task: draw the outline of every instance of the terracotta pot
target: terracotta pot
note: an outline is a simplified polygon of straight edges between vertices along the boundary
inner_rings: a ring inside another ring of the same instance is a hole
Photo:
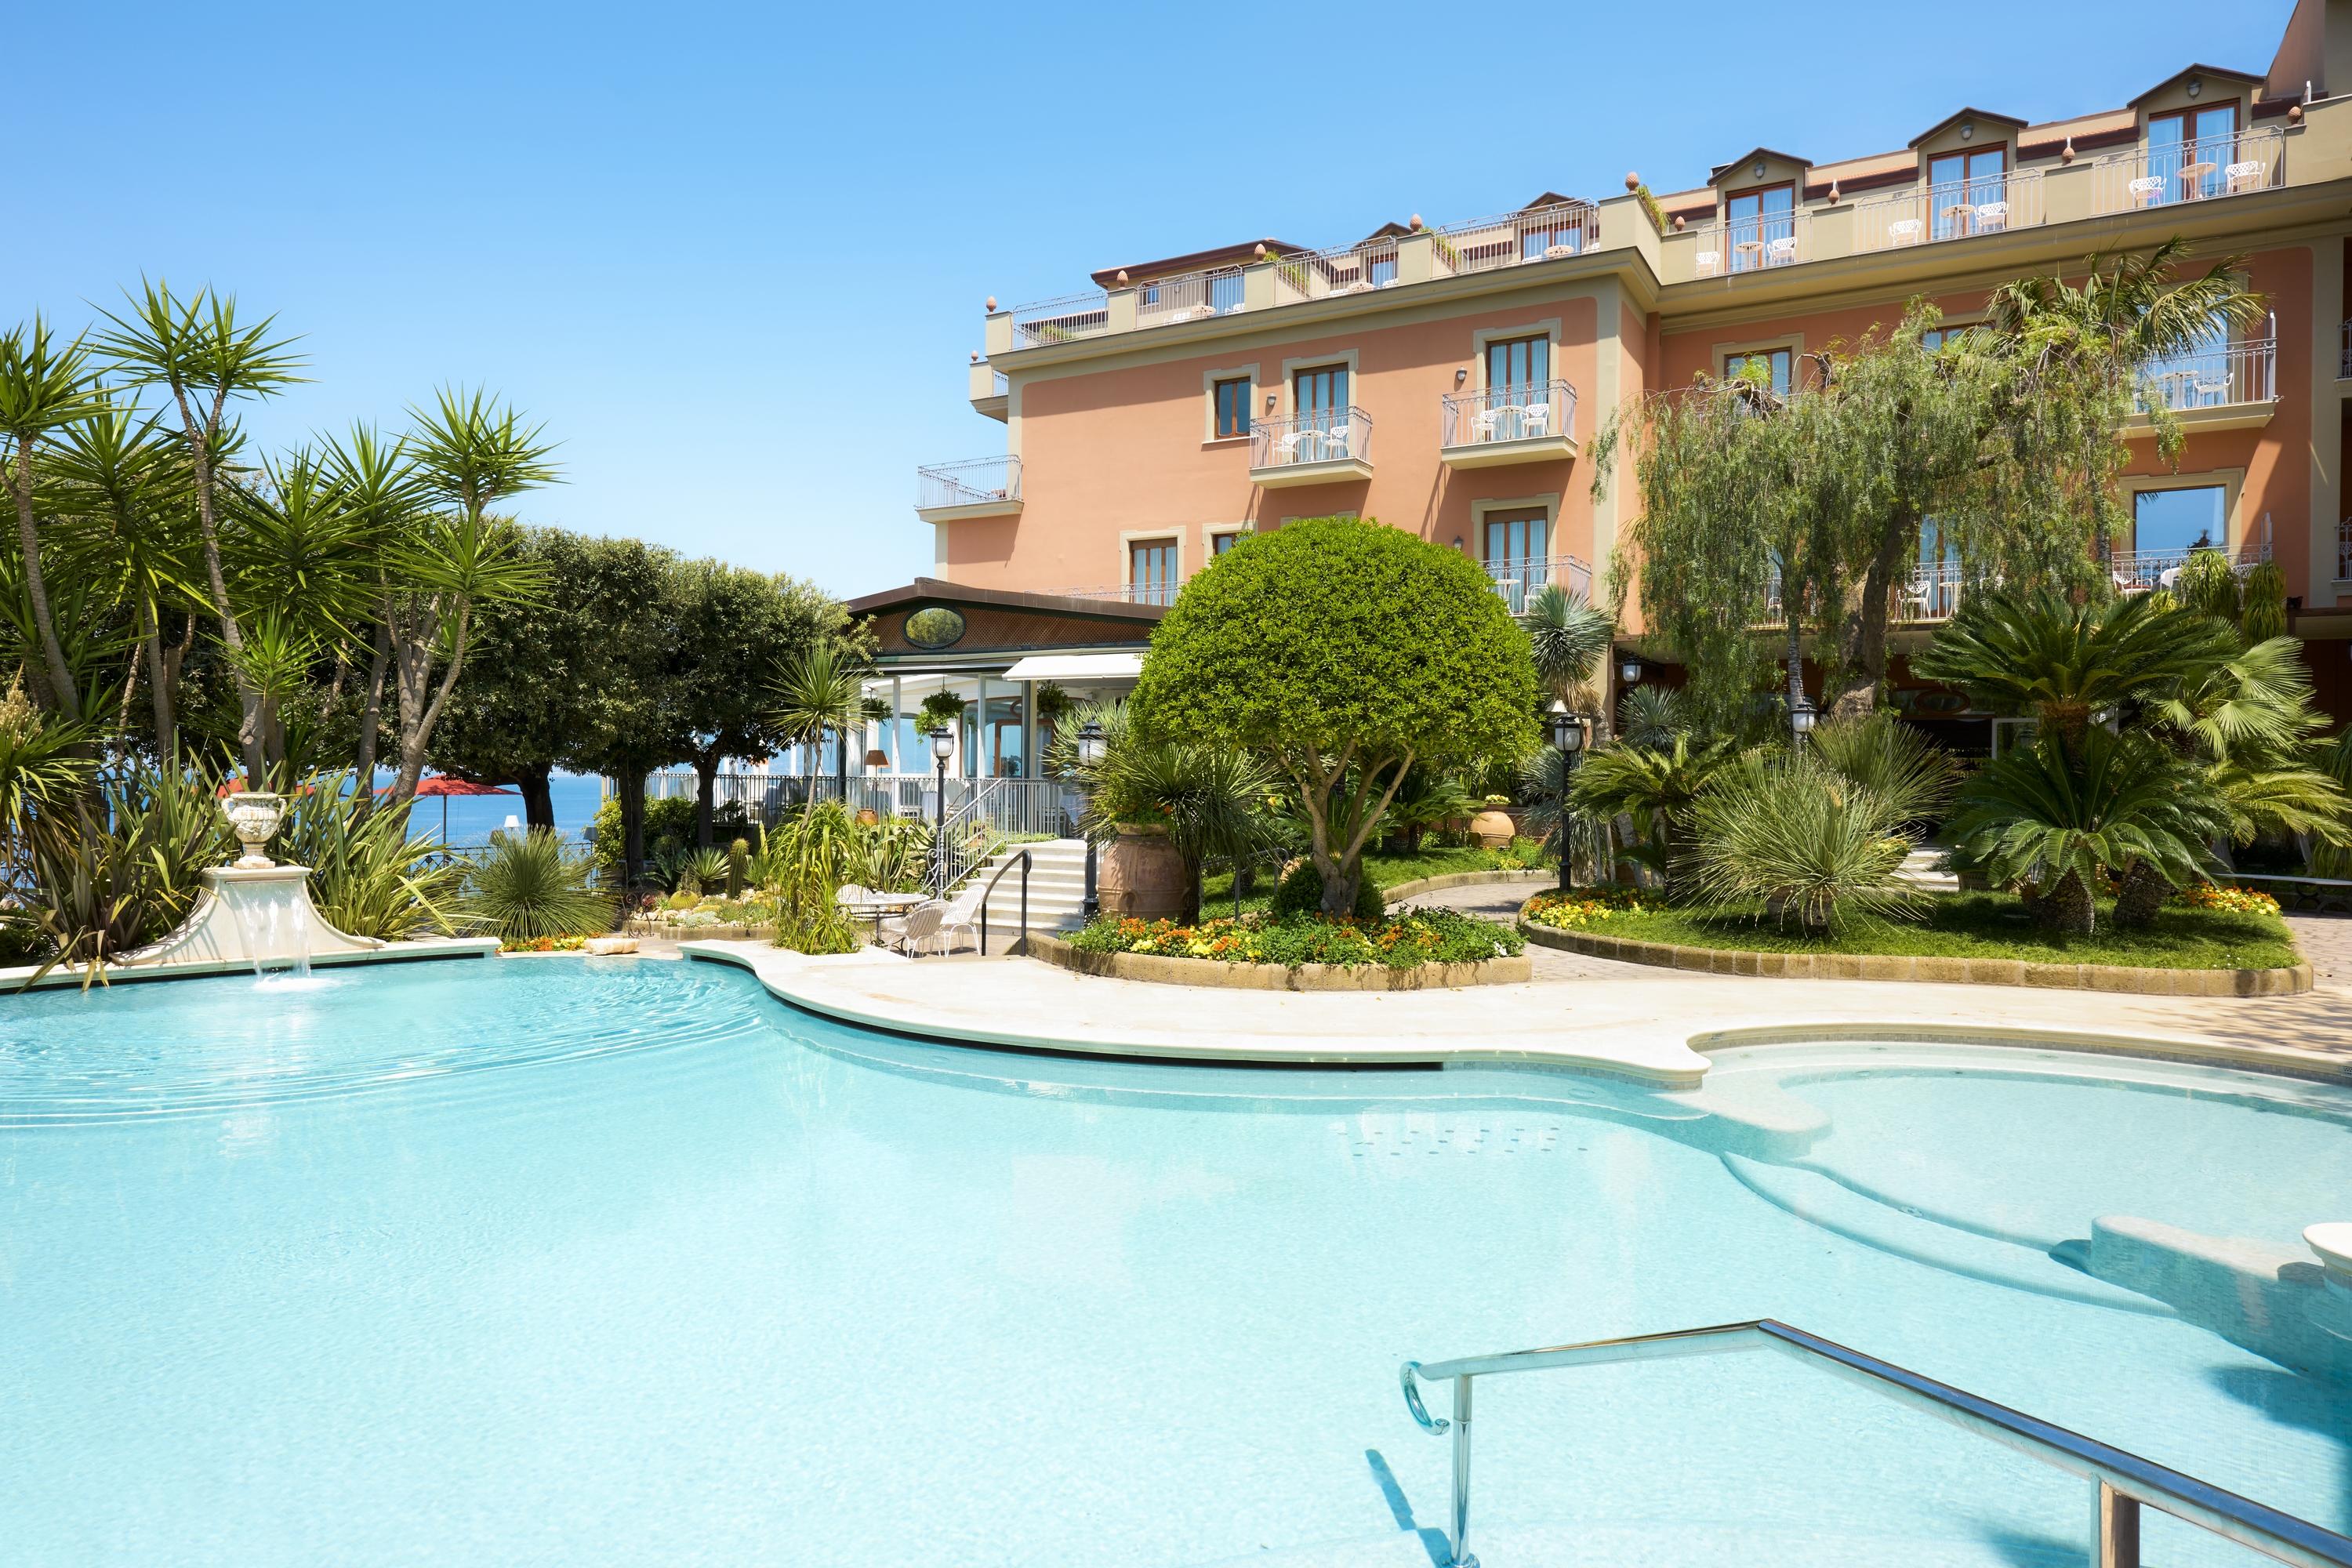
[[[1103,915],[1151,920],[1177,918],[1185,907],[1186,879],[1182,858],[1161,828],[1119,824],[1118,837],[1099,851],[1097,891]]]
[[[1515,836],[1516,825],[1510,815],[1501,808],[1489,808],[1481,811],[1471,822],[1471,830],[1482,847],[1493,848],[1507,847]]]

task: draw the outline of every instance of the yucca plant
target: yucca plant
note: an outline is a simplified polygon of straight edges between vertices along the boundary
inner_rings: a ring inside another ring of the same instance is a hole
[[[593,855],[584,848],[573,849],[548,828],[532,828],[522,834],[495,833],[487,850],[465,861],[465,904],[467,912],[479,918],[508,942],[531,941],[542,937],[595,934],[611,929],[614,906],[612,897],[595,889]]]
[[[775,900],[775,945],[808,953],[854,952],[861,943],[855,920],[835,901],[857,853],[858,829],[839,802],[824,802],[807,808],[767,837],[763,858],[767,874],[763,889]]]
[[[2099,876],[2143,863],[2171,886],[2205,875],[2213,861],[2207,845],[2230,831],[2230,813],[2204,771],[2141,734],[2116,734],[2096,725],[2085,731],[2079,751],[2070,752],[2047,738],[2011,753],[1976,775],[1961,794],[1959,814],[1949,826],[1958,847],[1996,884],[2022,882],[2033,889],[2035,912],[2045,928],[2064,934],[2091,934],[2095,928],[2094,889]]]
[[[727,886],[730,873],[730,862],[727,853],[714,846],[687,852],[676,890],[705,895]]]
[[[352,934],[392,942],[426,932],[450,934],[470,921],[458,910],[466,877],[465,865],[450,860],[434,841],[409,837],[407,805],[366,810],[364,795],[351,774],[316,778],[296,793],[274,843],[281,858],[310,868],[311,894],[321,916],[332,926]]]
[[[1857,783],[1827,759],[1808,751],[1751,753],[1722,770],[1690,811],[1692,847],[1686,860],[1692,891],[1709,903],[1761,903],[1774,919],[1794,918],[1808,935],[1823,936],[1856,910],[1883,919],[1916,914],[1924,895],[1895,875],[1914,844],[1901,830],[1917,796],[1895,799]]]
[[[874,889],[910,890],[919,886],[929,859],[932,834],[929,825],[908,819],[890,819],[869,825],[852,824],[852,838],[845,879]]]
[[[1606,822],[1622,815],[1632,818],[1643,840],[1626,855],[1662,877],[1668,899],[1681,897],[1681,865],[1691,808],[1716,774],[1735,759],[1733,743],[1722,739],[1700,740],[1685,733],[1661,748],[1613,745],[1592,753],[1578,769],[1568,795],[1570,810]]]
[[[235,858],[237,845],[217,804],[217,779],[207,771],[164,769],[131,762],[102,784],[96,805],[86,795],[35,807],[22,827],[26,911],[52,952],[45,969],[60,963],[89,964],[91,977],[100,976],[106,963],[162,939],[185,921],[202,889],[200,872]]]
[[[1832,773],[1869,794],[1891,812],[1896,824],[1918,824],[1938,816],[1949,800],[1958,774],[1950,756],[1891,712],[1881,710],[1864,717],[1835,720],[1819,725],[1809,737],[1807,754]]]

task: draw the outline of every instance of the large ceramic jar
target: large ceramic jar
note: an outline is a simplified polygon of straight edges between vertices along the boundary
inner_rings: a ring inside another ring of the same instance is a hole
[[[1185,874],[1182,859],[1163,828],[1119,823],[1117,837],[1100,850],[1097,891],[1103,915],[1149,920],[1173,919],[1181,913],[1185,900]]]
[[[1516,835],[1516,824],[1509,813],[1499,805],[1490,804],[1471,820],[1471,831],[1481,847],[1492,848],[1507,847]]]

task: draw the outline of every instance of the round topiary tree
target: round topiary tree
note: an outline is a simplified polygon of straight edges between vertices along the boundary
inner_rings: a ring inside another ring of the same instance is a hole
[[[1322,910],[1343,917],[1356,906],[1363,851],[1409,768],[1418,763],[1443,769],[1492,755],[1518,756],[1536,745],[1536,685],[1528,639],[1481,568],[1462,555],[1371,521],[1324,517],[1244,539],[1185,586],[1156,631],[1130,710],[1136,724],[1171,739],[1261,751],[1292,780],[1311,829],[1310,858],[1322,880]]]

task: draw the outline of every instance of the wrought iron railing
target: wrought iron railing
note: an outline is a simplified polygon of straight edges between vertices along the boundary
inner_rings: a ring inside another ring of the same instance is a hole
[[[1543,586],[1555,584],[1589,598],[1592,575],[1589,564],[1570,554],[1509,560],[1487,561],[1485,564],[1491,582],[1512,615],[1524,614],[1529,602]]]
[[[1109,331],[1108,293],[1091,291],[1016,307],[1012,313],[1014,343],[1017,348],[1036,347],[1100,335]]]
[[[1181,584],[1160,582],[1147,582],[1055,590],[1060,596],[1092,599],[1111,600],[1165,607],[1173,604],[1181,587]]]
[[[1251,468],[1268,469],[1348,459],[1368,460],[1371,422],[1362,409],[1352,406],[1343,409],[1317,410],[1286,418],[1253,422]]]
[[[928,510],[971,506],[999,502],[1018,502],[1022,497],[1022,463],[1018,456],[1005,455],[918,468],[918,510]]]
[[[1811,223],[1809,211],[1800,209],[1713,222],[1694,227],[1693,270],[1695,278],[1703,279],[1764,270],[1810,259]]]
[[[1855,248],[1864,252],[1898,248],[2036,226],[2044,221],[2041,171],[2018,169],[2004,174],[1926,185],[1858,202],[1854,206]]]
[[[1573,437],[1577,398],[1574,387],[1562,379],[1544,383],[1491,387],[1481,391],[1449,394],[1443,396],[1444,432],[1441,445],[1449,449],[1551,437]]]
[[[2148,144],[2103,156],[2094,164],[2094,205],[2098,214],[2118,213],[2252,193],[2283,184],[2284,132],[2274,126],[2195,140]]]
[[[1224,267],[1157,279],[1134,286],[1138,328],[1239,312],[1245,308],[1244,273],[1240,267]]]
[[[1433,274],[1442,278],[1576,256],[1597,247],[1600,241],[1599,209],[1588,201],[1570,201],[1449,225],[1434,230]]]
[[[2276,395],[2276,335],[2273,317],[2269,336],[2235,342],[2216,342],[2213,346],[2154,361],[2142,369],[2138,401],[2143,409],[2155,403],[2175,412],[2273,401]]]
[[[1335,296],[1367,293],[1394,285],[1399,279],[1399,244],[1394,237],[1381,237],[1320,251],[1286,253],[1274,260],[1274,295],[1276,305]]]

